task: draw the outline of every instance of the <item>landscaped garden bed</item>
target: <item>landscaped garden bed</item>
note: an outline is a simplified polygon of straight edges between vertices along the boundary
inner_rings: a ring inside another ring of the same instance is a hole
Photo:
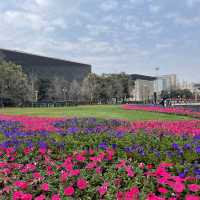
[[[45,118],[18,116],[12,116],[0,115],[0,199],[34,199],[38,200],[49,199],[55,200],[62,199],[123,199],[130,200],[140,199],[155,200],[159,199],[182,200],[199,200],[200,192],[200,123],[198,120],[169,122],[164,121],[130,122],[118,120],[98,120],[94,118],[75,118],[71,119],[63,118]]]
[[[174,114],[186,116],[190,116],[196,118],[200,118],[200,112],[197,112],[190,109],[178,108],[171,107],[167,107],[167,108],[155,105],[156,106],[152,105],[144,105],[128,104],[124,104],[126,105],[122,105],[122,108],[126,110],[135,110],[144,111],[157,112],[161,113]]]

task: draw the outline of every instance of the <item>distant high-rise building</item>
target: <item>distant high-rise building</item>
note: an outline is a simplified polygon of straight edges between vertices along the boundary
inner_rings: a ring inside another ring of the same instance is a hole
[[[159,94],[163,91],[169,91],[177,89],[177,78],[176,74],[171,74],[169,75],[164,75],[157,77],[157,78],[154,83],[155,91],[156,92]]]

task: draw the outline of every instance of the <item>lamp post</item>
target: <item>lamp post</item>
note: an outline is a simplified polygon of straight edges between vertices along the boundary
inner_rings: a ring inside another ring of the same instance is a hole
[[[65,101],[66,100],[66,96],[67,88],[64,87],[62,90],[63,92],[63,100]]]
[[[35,90],[35,102],[39,101],[38,100],[38,90]]]
[[[155,76],[156,74],[155,87],[154,98],[155,104],[157,104],[158,94],[158,77],[160,68],[158,67],[155,68],[156,73]]]

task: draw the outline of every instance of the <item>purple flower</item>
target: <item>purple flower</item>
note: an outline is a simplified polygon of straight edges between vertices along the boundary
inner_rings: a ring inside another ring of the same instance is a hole
[[[190,149],[191,148],[191,144],[185,144],[184,147],[184,149]]]
[[[103,142],[99,144],[98,147],[103,149],[107,149],[108,147],[106,143],[104,142]]]
[[[179,173],[179,177],[181,178],[185,178],[186,174],[184,172],[180,172],[182,173]]]
[[[179,145],[175,143],[173,143],[172,146],[172,148],[177,149],[179,149]]]
[[[198,146],[195,148],[195,152],[199,154],[200,154],[200,146]]]

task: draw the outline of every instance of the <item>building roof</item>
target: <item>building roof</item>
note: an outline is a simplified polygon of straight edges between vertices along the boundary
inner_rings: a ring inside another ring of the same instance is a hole
[[[156,80],[156,77],[149,76],[145,75],[135,74],[130,74],[129,76],[131,80],[138,80],[138,79],[142,80],[146,80],[151,81]]]
[[[38,60],[39,60],[45,64],[47,62],[54,62],[58,64],[70,63],[79,65],[87,67],[91,67],[91,65],[77,62],[71,61],[66,60],[58,58],[50,57],[36,54],[24,52],[24,51],[13,50],[0,48],[0,60],[5,59],[6,61],[8,60],[12,61],[15,60],[15,61],[22,58],[31,58],[31,62],[35,62],[34,61],[38,62]]]

